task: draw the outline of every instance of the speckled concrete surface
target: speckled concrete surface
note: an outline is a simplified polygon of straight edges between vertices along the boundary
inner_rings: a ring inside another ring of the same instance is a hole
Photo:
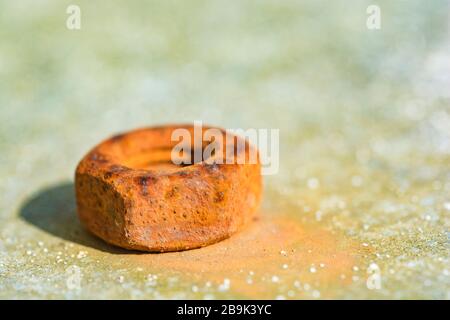
[[[112,3],[108,1],[76,1],[82,12],[82,29],[70,32],[65,25],[67,1],[1,1],[0,10],[0,298],[207,298],[445,298],[450,298],[449,263],[450,169],[450,76],[449,2],[444,0],[427,1],[377,1],[382,10],[382,30],[370,31],[365,26],[368,1],[181,1]],[[203,249],[171,254],[140,254],[110,247],[85,232],[76,220],[72,180],[76,163],[91,146],[113,133],[141,126],[198,120],[230,128],[281,128],[280,174],[265,178],[265,196],[260,220],[231,239]],[[366,285],[374,266],[379,269],[381,288],[372,290]]]

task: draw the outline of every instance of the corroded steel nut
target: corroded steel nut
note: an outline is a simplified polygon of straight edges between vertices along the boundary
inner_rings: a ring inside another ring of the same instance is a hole
[[[242,163],[235,161],[230,164],[219,164],[203,160],[191,165],[174,165],[170,157],[171,151],[178,141],[171,141],[172,132],[179,127],[194,133],[194,127],[190,125],[174,126],[139,129],[113,137],[101,143],[89,152],[78,164],[75,180],[78,215],[83,225],[94,234],[111,244],[130,249],[161,252],[183,250],[205,246],[229,237],[254,217],[260,202],[262,187],[260,171],[259,155],[255,164]],[[245,157],[250,150],[255,150],[244,138],[233,135],[235,140],[245,143],[246,148],[237,152],[245,152]],[[206,141],[202,141],[203,149]]]

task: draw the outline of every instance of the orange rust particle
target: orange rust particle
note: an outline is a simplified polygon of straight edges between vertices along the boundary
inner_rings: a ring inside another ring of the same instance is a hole
[[[171,160],[171,152],[178,142],[171,140],[174,129],[183,128],[194,134],[194,125],[173,125],[166,126],[140,129],[114,136],[93,148],[78,164],[75,177],[76,194],[78,215],[83,225],[94,234],[111,244],[128,249],[159,252],[192,249],[208,245],[229,237],[254,217],[260,204],[262,186],[259,158],[255,164],[236,161],[219,164],[204,159],[192,164],[175,165]],[[219,129],[224,134],[230,135],[243,143],[245,147],[234,154],[235,161],[241,155],[248,159],[248,153],[256,150],[243,138]],[[200,147],[205,148],[209,142],[202,141]],[[222,143],[220,151],[225,152],[225,142]],[[202,127],[202,133],[211,127]],[[192,141],[192,148],[196,144]]]

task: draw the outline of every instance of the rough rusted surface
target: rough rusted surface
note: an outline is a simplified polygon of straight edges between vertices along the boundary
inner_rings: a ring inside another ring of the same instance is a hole
[[[82,159],[76,170],[75,182],[78,214],[82,223],[93,233],[107,242],[124,248],[146,251],[174,251],[202,247],[229,237],[254,217],[260,202],[262,186],[260,171],[260,164],[209,164],[203,161],[187,166],[174,166],[170,160],[170,151],[177,142],[171,142],[171,134],[174,129],[182,127],[192,132],[194,127],[183,125],[141,129],[115,136],[99,144]],[[246,143],[245,154],[252,147]]]

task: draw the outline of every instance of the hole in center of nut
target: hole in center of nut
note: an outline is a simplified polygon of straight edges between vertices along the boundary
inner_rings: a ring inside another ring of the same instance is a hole
[[[123,164],[128,167],[134,169],[139,169],[161,171],[175,171],[181,168],[187,167],[200,162],[205,159],[201,159],[198,161],[194,161],[194,155],[195,151],[193,148],[189,154],[184,154],[185,152],[181,152],[178,156],[177,162],[182,164],[175,164],[172,157],[172,148],[159,148],[145,151],[129,156]]]

